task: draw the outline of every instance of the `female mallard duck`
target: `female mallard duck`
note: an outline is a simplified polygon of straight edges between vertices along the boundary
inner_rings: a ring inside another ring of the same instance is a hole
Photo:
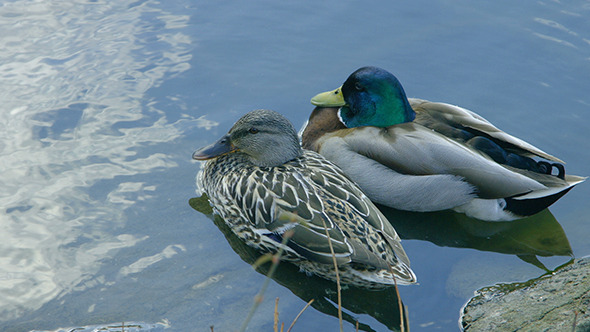
[[[236,235],[248,244],[262,251],[271,252],[282,246],[284,233],[293,230],[284,247],[286,259],[296,264],[303,270],[332,280],[336,278],[333,262],[332,249],[339,268],[339,276],[341,283],[371,288],[378,288],[394,284],[394,277],[399,285],[416,283],[416,278],[409,266],[409,260],[394,229],[383,215],[353,182],[348,179],[340,169],[315,152],[301,149],[297,134],[289,121],[277,112],[266,110],[254,110],[237,121],[228,134],[212,145],[196,150],[192,159],[203,160],[211,159],[204,165],[201,176],[202,187],[214,207]]]
[[[400,83],[394,75],[380,68],[364,67],[352,73],[339,89],[319,94],[311,99],[316,107],[302,133],[303,147],[318,152],[337,165],[355,181],[374,202],[402,210],[419,211],[432,211],[452,209],[482,220],[512,220],[537,213],[552,204],[585,178],[566,174],[561,161],[526,142],[502,131],[474,112],[452,105],[416,99],[408,99]],[[539,157],[549,161],[536,161],[532,157]]]

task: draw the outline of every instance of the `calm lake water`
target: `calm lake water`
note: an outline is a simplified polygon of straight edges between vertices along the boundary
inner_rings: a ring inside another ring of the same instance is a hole
[[[250,266],[256,255],[236,242],[218,220],[189,206],[189,199],[197,197],[195,179],[200,164],[191,160],[193,150],[218,138],[243,114],[258,107],[279,110],[299,128],[313,109],[308,100],[317,93],[338,87],[351,72],[364,65],[378,65],[396,74],[410,96],[456,104],[474,110],[503,129],[567,161],[568,173],[590,176],[590,1],[526,1],[515,7],[511,1],[476,3],[465,1],[361,2],[283,3],[260,1],[253,3],[222,1],[16,1],[4,1],[0,6],[0,136],[0,330],[13,331],[70,329],[133,322],[145,330],[200,331],[235,331],[244,320],[265,277]],[[531,280],[575,257],[590,255],[590,184],[583,183],[538,217],[510,223],[485,223],[447,212],[426,214],[385,211],[400,234],[420,284],[399,289],[413,331],[457,331],[460,309],[476,289],[489,285]],[[288,326],[309,299],[317,300],[298,320],[293,331],[338,330],[334,284],[302,274],[284,263],[267,290],[265,298],[249,326],[249,331],[271,331],[275,300],[278,296],[280,319]],[[400,323],[394,291],[344,290],[345,331],[353,331],[357,319],[363,331],[389,331]]]

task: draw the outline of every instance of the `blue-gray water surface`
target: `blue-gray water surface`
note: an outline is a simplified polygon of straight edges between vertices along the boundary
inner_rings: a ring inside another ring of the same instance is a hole
[[[409,96],[457,104],[478,112],[503,130],[524,139],[566,161],[569,174],[590,175],[590,2],[581,0],[524,2],[515,7],[512,1],[313,2],[155,1],[54,1],[17,0],[0,3],[0,170],[0,331],[72,329],[135,322],[147,330],[214,331],[237,330],[245,318],[265,277],[250,266],[256,255],[236,242],[213,216],[194,210],[188,200],[197,197],[195,179],[200,164],[191,160],[192,151],[220,137],[243,114],[258,107],[282,112],[299,128],[313,110],[309,100],[316,93],[338,87],[350,73],[361,66],[374,65],[390,70],[400,79]],[[399,288],[412,331],[457,331],[460,309],[478,287],[532,279],[575,258],[590,255],[590,184],[583,183],[537,217],[510,223],[485,223],[448,212],[424,214],[385,211],[400,235],[420,284]],[[275,298],[279,297],[279,317],[287,326],[312,297],[317,302],[303,313],[292,331],[338,330],[333,284],[301,273],[287,263],[279,269],[249,327],[250,331],[272,331]],[[344,290],[345,331],[353,331],[358,320],[361,330],[387,331],[398,327],[397,298],[390,292]]]

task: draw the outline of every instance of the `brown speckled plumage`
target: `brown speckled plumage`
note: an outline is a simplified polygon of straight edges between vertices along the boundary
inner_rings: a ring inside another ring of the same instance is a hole
[[[223,155],[207,161],[202,170],[202,189],[207,193],[214,208],[232,229],[236,235],[248,244],[262,251],[274,252],[281,244],[283,234],[288,230],[294,231],[285,248],[285,259],[297,264],[304,271],[335,280],[333,261],[326,233],[326,226],[338,264],[342,283],[371,288],[378,288],[394,284],[393,275],[399,284],[409,284],[417,281],[409,266],[409,261],[401,245],[399,237],[389,222],[354,183],[334,165],[315,152],[301,149],[300,155],[278,166],[256,166],[245,153],[236,152]]]

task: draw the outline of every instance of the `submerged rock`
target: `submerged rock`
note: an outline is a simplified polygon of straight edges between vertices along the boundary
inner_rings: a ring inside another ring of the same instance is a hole
[[[477,291],[474,297],[469,300],[461,311],[460,325],[464,331],[590,331],[590,257],[585,257],[563,267],[554,273],[522,283],[502,284],[484,288]]]

